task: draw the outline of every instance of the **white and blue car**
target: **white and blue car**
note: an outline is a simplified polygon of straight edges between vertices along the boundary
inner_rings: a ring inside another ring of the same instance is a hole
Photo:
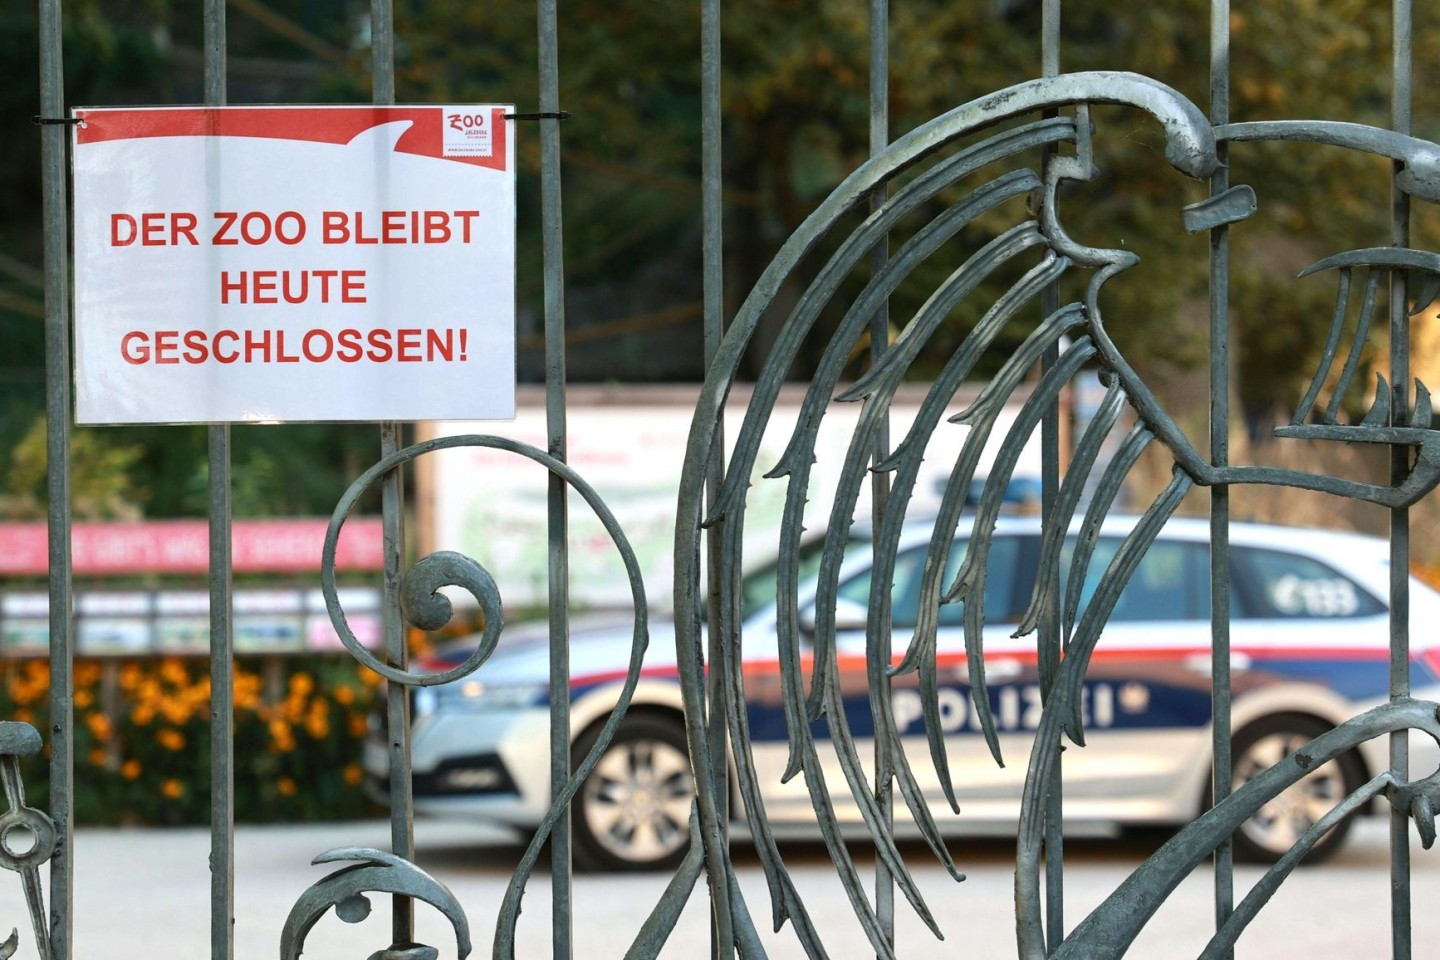
[[[1203,810],[1209,793],[1211,730],[1208,521],[1170,520],[1131,578],[1102,634],[1085,683],[1087,747],[1066,750],[1064,819],[1072,827],[1183,824]],[[1381,539],[1335,532],[1237,523],[1232,528],[1233,771],[1238,785],[1320,733],[1388,697],[1389,546]],[[985,652],[990,701],[1007,766],[995,765],[970,702],[959,605],[941,607],[939,708],[960,814],[946,804],[926,746],[921,697],[913,675],[896,677],[892,703],[916,777],[933,798],[934,818],[947,834],[988,833],[1016,828],[1027,755],[1042,711],[1034,638],[1010,636],[1030,597],[1040,539],[1038,517],[1002,516],[992,544],[985,604]],[[413,728],[414,797],[417,813],[481,819],[525,831],[533,829],[550,809],[548,639],[545,626],[508,628],[492,658],[468,678],[415,692]],[[644,672],[626,720],[575,802],[576,863],[602,869],[663,867],[678,862],[686,847],[693,785],[687,759],[671,623],[655,620]],[[744,588],[744,676],[753,751],[772,825],[778,835],[816,835],[811,800],[800,778],[782,784],[787,752],[775,634],[774,567],[747,575]],[[1234,837],[1238,856],[1273,861],[1339,800],[1389,765],[1383,739],[1326,764],[1249,820]],[[572,623],[571,709],[574,756],[583,757],[618,699],[630,650],[631,623],[625,619]],[[872,730],[866,690],[863,623],[870,585],[870,541],[856,540],[843,565],[837,602],[838,647],[851,731],[859,739]],[[1429,633],[1440,620],[1440,594],[1411,578],[1412,695],[1440,699],[1440,646]],[[919,576],[930,528],[917,526],[902,537],[895,567],[893,605],[897,652],[908,642],[917,612]],[[1135,521],[1107,520],[1089,568],[1097,578]],[[1422,776],[1440,762],[1429,738],[1412,737],[1412,769]],[[386,780],[387,751],[378,735],[367,752],[367,768],[378,784]],[[1332,831],[1309,855],[1312,861],[1335,851],[1349,823]],[[814,543],[800,566],[813,579],[821,545]],[[842,789],[836,814],[860,820]],[[950,562],[964,557],[964,522]],[[457,662],[471,651],[462,640],[452,652]],[[844,782],[838,765],[826,779]]]

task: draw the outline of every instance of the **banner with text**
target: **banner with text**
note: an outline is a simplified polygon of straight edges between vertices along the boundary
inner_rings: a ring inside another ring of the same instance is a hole
[[[82,109],[73,111],[76,402],[78,424],[273,421],[508,419],[514,416],[515,139],[505,105]]]

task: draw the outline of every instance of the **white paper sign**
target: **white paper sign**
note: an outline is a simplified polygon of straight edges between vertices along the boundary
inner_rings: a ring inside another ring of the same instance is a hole
[[[76,382],[77,422],[82,424],[324,420],[510,419],[515,415],[515,173],[512,107],[467,106],[77,109],[73,142]]]

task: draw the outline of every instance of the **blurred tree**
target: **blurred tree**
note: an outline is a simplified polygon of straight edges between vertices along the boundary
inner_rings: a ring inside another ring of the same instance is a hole
[[[37,111],[38,19],[32,4],[0,11],[0,66],[14,82],[0,84],[0,121],[13,133],[14,148],[0,151],[0,367],[0,455],[8,465],[3,480],[6,514],[43,516],[45,496],[43,290],[41,263],[39,139],[30,121]],[[65,102],[77,105],[162,104],[200,100],[201,21],[197,10],[161,0],[78,0],[64,5]],[[203,515],[208,508],[204,427],[105,427],[71,432],[76,518]],[[375,430],[366,426],[304,424],[233,431],[234,512],[238,516],[328,514],[345,485],[379,456]],[[356,27],[342,0],[307,0],[300,11],[280,14],[260,0],[240,1],[229,25],[230,89],[234,102],[315,100],[320,92],[311,79],[322,74],[315,61],[344,65]]]
[[[70,465],[73,516],[79,520],[134,520],[140,518],[146,493],[136,482],[136,467],[144,452],[139,445],[126,443],[113,432],[81,429],[71,432]],[[22,439],[11,451],[0,491],[0,518],[16,520],[43,520],[46,515],[45,503],[48,459],[46,421],[43,415],[35,419]]]
[[[698,3],[643,3],[619,9],[596,0],[575,0],[561,24],[561,102],[574,118],[564,126],[569,282],[574,290],[646,276],[646,266],[684,249],[694,276],[698,166]],[[723,8],[723,73],[728,289],[733,306],[813,206],[868,154],[868,12],[864,0],[765,0]],[[1316,282],[1297,284],[1295,272],[1335,250],[1389,242],[1388,166],[1371,158],[1313,146],[1243,145],[1235,150],[1232,181],[1254,183],[1262,201],[1262,215],[1235,230],[1237,357],[1246,413],[1260,420],[1299,401],[1331,319]],[[1180,231],[1179,208],[1205,196],[1205,186],[1182,180],[1159,159],[1160,132],[1129,110],[1096,109],[1099,177],[1075,190],[1085,198],[1066,211],[1068,227],[1087,242],[1123,245],[1141,254],[1143,265],[1107,288],[1107,309],[1117,341],[1133,361],[1174,371],[1194,367],[1209,353],[1202,304],[1208,287],[1207,240]],[[1265,0],[1234,15],[1232,119],[1338,118],[1384,126],[1390,123],[1390,24],[1388,11],[1363,0]],[[895,135],[978,95],[1039,74],[1040,0],[979,4],[918,0],[891,9],[890,98]],[[534,22],[529,3],[479,5],[433,0],[399,7],[401,100],[526,99],[536,87]],[[1209,103],[1208,2],[1168,0],[1157,4],[1067,5],[1063,21],[1063,69],[1129,69],[1165,81],[1203,107]],[[1417,135],[1440,133],[1440,96],[1433,85],[1416,82]],[[975,317],[960,317],[919,370],[936,369]],[[1416,24],[1418,80],[1439,36],[1434,25]],[[1440,236],[1428,211],[1416,211],[1416,244],[1434,246]],[[538,290],[538,253],[521,259],[525,290]],[[524,137],[522,161],[530,174],[537,168],[537,137]],[[901,323],[919,300],[901,291],[892,314]],[[572,317],[575,326],[621,319],[600,311]],[[350,96],[364,93],[353,69],[345,76]],[[654,330],[627,334],[653,343]],[[934,289],[923,274],[916,290]]]
[[[563,127],[569,337],[586,348],[569,353],[575,379],[672,379],[699,377],[699,4],[570,0],[560,25],[561,105],[573,115]],[[868,155],[868,14],[865,0],[746,0],[723,7],[723,90],[728,301],[733,310],[778,248],[827,192]],[[1233,150],[1231,179],[1254,184],[1263,204],[1256,218],[1233,229],[1235,361],[1243,408],[1258,428],[1291,412],[1311,374],[1331,316],[1324,279],[1295,281],[1299,269],[1337,250],[1389,243],[1388,164],[1312,145],[1244,145]],[[1142,255],[1142,265],[1106,287],[1106,310],[1115,339],[1136,365],[1164,371],[1158,387],[1206,358],[1207,239],[1180,231],[1179,209],[1205,195],[1205,187],[1177,176],[1159,158],[1160,132],[1131,110],[1096,109],[1098,178],[1077,186],[1065,212],[1068,229],[1084,242],[1126,246]],[[1390,19],[1388,9],[1363,0],[1259,0],[1232,14],[1232,119],[1331,117],[1389,126]],[[1040,0],[914,0],[891,9],[890,98],[894,136],[967,100],[1040,73]],[[533,110],[538,86],[534,3],[397,0],[397,99],[403,102],[511,101]],[[232,102],[366,101],[369,97],[367,21],[341,0],[311,0],[297,7],[231,0],[229,60]],[[199,99],[199,13],[162,0],[78,0],[65,7],[67,100],[73,103],[164,103]],[[13,448],[41,405],[37,138],[20,136],[21,148],[0,154],[0,451]],[[1203,108],[1208,104],[1208,2],[1161,0],[1150,4],[1066,5],[1061,68],[1132,70],[1168,82]],[[327,512],[344,483],[375,458],[372,429],[309,425],[236,431],[235,473],[244,511]],[[203,429],[115,430],[115,446],[140,445],[135,485],[150,492],[145,512],[161,516],[204,511]],[[519,327],[522,377],[539,378],[538,136],[528,127],[520,137]],[[34,111],[35,13],[29,8],[0,12],[0,61],[23,82],[0,85],[0,119],[22,131]],[[1426,81],[1439,37],[1436,24],[1416,22],[1415,134],[1440,137],[1440,86]],[[976,317],[962,314],[935,341],[918,374],[936,369]],[[891,318],[898,328],[934,283],[939,263],[896,297]],[[1414,244],[1435,249],[1440,240],[1432,211],[1417,204]],[[1015,221],[1009,208],[976,225],[977,235]],[[803,377],[819,355],[812,349],[792,373]],[[757,362],[769,346],[767,327],[757,339]]]
[[[0,84],[0,123],[9,133],[4,150],[0,150],[0,345],[0,451],[9,451],[25,436],[43,403],[43,290],[40,218],[41,174],[38,128],[31,124],[39,109],[36,84],[39,73],[38,18],[34,4],[10,4],[0,11],[0,65],[7,82]],[[64,67],[69,101],[75,103],[152,102],[162,90],[161,75],[165,58],[146,26],[149,18],[129,19],[134,3],[85,0],[66,7]]]

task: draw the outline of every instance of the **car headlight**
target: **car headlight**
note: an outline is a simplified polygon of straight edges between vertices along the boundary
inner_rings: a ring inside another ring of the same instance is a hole
[[[433,688],[427,687],[420,687],[415,690],[412,696],[412,714],[417,717],[426,715],[434,712],[438,698]]]
[[[461,710],[493,712],[526,708],[542,704],[548,701],[548,683],[498,684],[487,683],[479,679],[470,678],[432,689],[437,693],[437,707]]]

